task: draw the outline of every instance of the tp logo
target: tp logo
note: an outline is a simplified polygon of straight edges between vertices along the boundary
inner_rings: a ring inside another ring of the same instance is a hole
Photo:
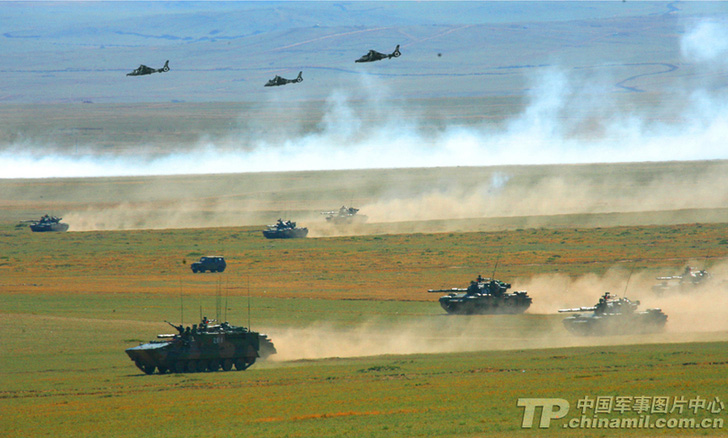
[[[532,428],[537,407],[542,407],[539,428],[549,428],[551,419],[560,419],[566,416],[568,413],[570,405],[567,400],[558,398],[518,398],[517,407],[525,407],[522,424],[522,428]]]

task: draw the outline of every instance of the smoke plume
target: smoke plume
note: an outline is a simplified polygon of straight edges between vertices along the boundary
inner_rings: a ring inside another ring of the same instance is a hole
[[[261,125],[245,121],[226,138],[212,139],[201,131],[197,144],[176,146],[179,152],[169,152],[169,147],[150,144],[149,151],[131,156],[99,154],[93,144],[81,146],[82,154],[58,152],[53,144],[32,144],[27,141],[3,146],[0,156],[2,178],[15,178],[226,173],[305,170],[497,165],[726,159],[728,155],[728,110],[724,88],[714,83],[684,82],[671,85],[674,108],[646,108],[643,113],[633,105],[621,106],[613,85],[618,79],[582,70],[549,67],[535,70],[530,82],[527,106],[521,113],[502,124],[451,125],[433,129],[427,121],[401,117],[411,113],[405,102],[397,101],[381,80],[364,74],[350,88],[334,90],[323,106],[323,115],[310,126],[280,124],[268,119]],[[725,61],[727,31],[723,23],[701,22],[688,28],[682,42],[682,54],[686,63],[692,62],[703,68],[720,68]],[[281,102],[271,101],[267,112],[282,111],[271,109]],[[253,118],[241,114],[242,121]]]

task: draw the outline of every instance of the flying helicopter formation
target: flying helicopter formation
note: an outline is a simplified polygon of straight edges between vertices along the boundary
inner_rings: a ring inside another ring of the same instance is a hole
[[[401,56],[400,45],[398,44],[393,52],[388,54],[376,51],[372,49],[367,53],[354,61],[356,63],[364,63],[377,61],[394,58]],[[170,71],[168,59],[162,68],[156,69],[142,64],[131,72],[126,74],[126,76],[140,76],[149,75],[155,73],[162,73]],[[301,70],[295,79],[287,79],[277,75],[272,79],[268,80],[264,87],[282,86],[283,85],[299,83],[303,81]]]

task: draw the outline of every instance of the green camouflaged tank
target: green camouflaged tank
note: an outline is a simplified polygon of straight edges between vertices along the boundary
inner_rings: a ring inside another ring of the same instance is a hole
[[[525,312],[530,306],[532,302],[526,291],[516,291],[512,293],[507,292],[511,285],[502,281],[483,277],[479,275],[467,288],[435,289],[428,290],[429,293],[448,293],[439,299],[440,305],[447,313],[464,315],[477,314],[516,314]]]
[[[564,319],[563,323],[566,329],[577,335],[609,335],[630,334],[651,333],[663,330],[668,317],[660,308],[654,308],[638,311],[639,301],[632,301],[627,298],[616,297],[606,292],[594,306],[558,310],[562,313],[577,313],[579,314]],[[580,312],[593,312],[591,313],[579,313]]]

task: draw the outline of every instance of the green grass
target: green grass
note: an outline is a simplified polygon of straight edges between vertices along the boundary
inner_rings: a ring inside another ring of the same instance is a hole
[[[443,437],[532,436],[674,435],[676,430],[564,430],[562,419],[546,430],[520,429],[523,410],[515,405],[520,397],[566,398],[573,406],[584,396],[663,396],[728,400],[725,388],[725,331],[697,333],[672,330],[657,335],[575,338],[564,331],[560,316],[550,307],[545,315],[447,317],[427,288],[463,286],[478,273],[489,275],[498,259],[497,277],[515,283],[543,274],[601,275],[616,267],[625,279],[634,271],[647,277],[680,272],[688,260],[697,261],[709,269],[719,266],[728,253],[725,241],[728,223],[597,228],[525,228],[521,230],[367,235],[280,241],[265,241],[257,227],[82,232],[38,235],[12,225],[0,226],[0,319],[3,323],[0,351],[0,407],[3,429],[8,436],[236,436],[241,434],[270,437],[411,436]],[[244,372],[144,376],[123,351],[170,329],[163,321],[193,323],[203,314],[214,318],[219,304],[224,319],[247,326],[249,302],[251,328],[267,332],[280,351],[276,359],[259,363]],[[224,274],[192,274],[188,267],[194,257],[219,252],[229,260]],[[715,437],[715,431],[690,430],[680,434]],[[528,293],[539,299],[539,289]],[[670,323],[680,316],[670,312]]]
[[[554,397],[569,400],[573,406],[583,396],[678,396],[726,399],[724,380],[726,342],[675,344],[659,344],[400,355],[259,363],[245,372],[143,375],[128,359],[122,350],[157,332],[160,324],[129,318],[132,308],[109,313],[110,308],[132,303],[142,310],[145,297],[106,297],[113,305],[98,304],[98,314],[82,317],[87,312],[72,304],[73,297],[39,299],[34,305],[5,298],[4,310],[17,303],[17,312],[4,313],[3,320],[14,322],[4,327],[0,399],[5,433],[9,436],[41,436],[52,432],[56,436],[138,436],[141,429],[146,436],[235,436],[241,434],[276,437],[343,436],[399,437],[404,436],[532,436],[537,430],[521,429],[522,409],[516,406],[518,397]],[[539,436],[603,436],[603,431],[564,431],[558,421],[550,429],[538,431]],[[347,312],[349,302],[332,303],[329,310]],[[87,308],[99,297],[83,297],[79,300]],[[24,313],[30,308],[45,309],[43,316]],[[619,431],[622,435],[641,436],[645,431]],[[651,435],[671,436],[670,431],[650,431]],[[148,310],[143,313],[164,314],[164,309]],[[55,312],[47,306],[63,305]],[[499,337],[495,329],[488,336]]]
[[[395,437],[408,436],[532,436],[537,430],[521,429],[522,409],[515,406],[519,397],[564,398],[574,405],[584,396],[678,396],[728,399],[723,383],[727,342],[673,343],[681,339],[676,334],[575,340],[560,327],[560,315],[532,315],[459,317],[445,316],[434,302],[304,299],[253,297],[251,303],[253,327],[264,326],[281,351],[312,340],[316,336],[341,343],[342,355],[345,344],[366,344],[365,337],[387,346],[388,354],[354,357],[260,362],[245,372],[143,375],[122,351],[167,330],[164,319],[179,320],[179,297],[162,294],[37,293],[0,295],[0,307],[4,323],[0,399],[4,428],[10,436],[40,436],[51,432],[56,436],[138,436],[141,427],[148,436],[229,436],[241,433],[270,437],[347,436]],[[409,341],[430,341],[428,348],[477,350],[435,354],[396,354],[409,348],[401,342],[405,334]],[[187,322],[198,316],[196,306],[215,309],[216,296],[184,296]],[[552,427],[537,434],[553,436],[603,436],[605,432],[588,430],[564,431],[557,420]],[[247,299],[239,297],[228,303],[229,319],[236,323],[247,318]],[[621,435],[642,436],[644,431],[619,430]],[[670,431],[650,431],[650,435],[671,436]],[[599,346],[566,347],[574,342]],[[574,418],[577,412],[574,408],[567,419]]]
[[[603,228],[531,229],[469,233],[399,234],[352,236],[274,241],[265,240],[256,227],[204,229],[141,230],[48,234],[30,233],[27,229],[0,228],[0,272],[5,293],[133,293],[210,295],[222,289],[229,295],[275,296],[340,299],[432,300],[425,290],[431,288],[461,287],[478,274],[491,275],[497,261],[497,277],[513,283],[541,274],[564,274],[574,277],[586,274],[602,275],[615,267],[623,269],[625,281],[632,269],[651,277],[681,272],[685,263],[693,262],[708,270],[728,256],[728,247],[724,242],[728,223]],[[227,259],[228,269],[221,275],[191,273],[189,266],[200,254],[223,254]]]

